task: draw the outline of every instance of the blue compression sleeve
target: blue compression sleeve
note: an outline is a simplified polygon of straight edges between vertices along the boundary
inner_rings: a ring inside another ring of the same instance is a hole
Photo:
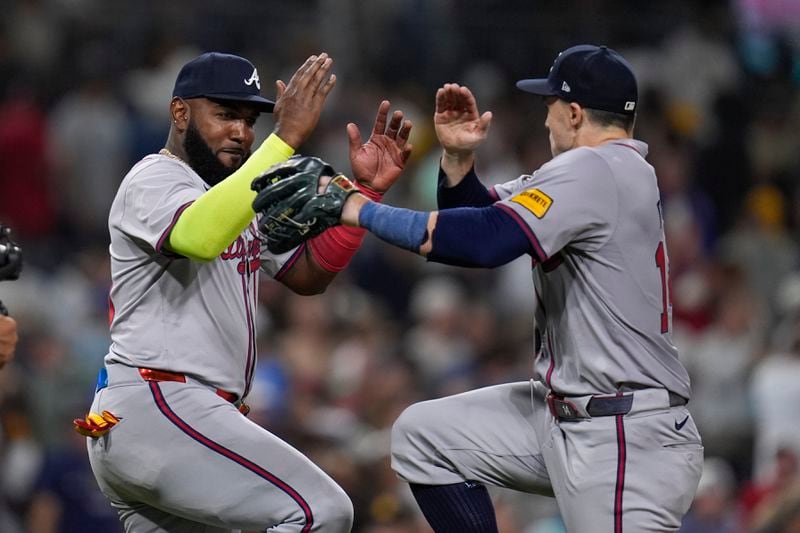
[[[429,214],[372,202],[368,202],[361,209],[359,216],[359,225],[383,240],[402,248],[418,253],[421,246],[427,239],[427,226]]]
[[[446,174],[440,166],[438,179],[437,200],[439,209],[446,209],[458,207],[483,207],[491,205],[495,200],[491,195],[485,186],[481,183],[476,174],[473,167],[455,187],[446,187]]]
[[[493,268],[507,263],[524,254],[533,254],[533,247],[525,233],[515,220],[500,208],[491,206],[480,208],[472,208],[468,207],[444,210],[440,211],[432,237],[432,249],[426,258],[430,261],[459,266]]]

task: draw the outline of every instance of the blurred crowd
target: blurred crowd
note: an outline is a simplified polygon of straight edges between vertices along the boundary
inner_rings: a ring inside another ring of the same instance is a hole
[[[513,88],[515,79],[545,74],[556,52],[580,41],[609,45],[626,55],[640,78],[641,103],[635,136],[647,142],[660,183],[670,258],[675,339],[692,379],[691,409],[705,441],[706,462],[698,493],[682,532],[800,532],[800,127],[800,4],[797,0],[661,1],[400,0],[200,1],[0,0],[0,222],[11,226],[27,260],[20,280],[0,284],[0,297],[18,321],[21,339],[14,362],[0,372],[0,532],[116,532],[118,519],[97,488],[86,459],[83,439],[71,430],[71,420],[84,414],[91,401],[95,376],[108,347],[107,306],[109,279],[107,213],[118,184],[134,161],[162,147],[168,128],[167,107],[177,69],[200,52],[212,49],[242,54],[258,65],[264,95],[274,95],[273,79],[286,79],[307,55],[325,50],[334,57],[338,81],[311,142],[303,148],[348,173],[346,122],[353,121],[368,130],[380,99],[388,98],[414,121],[412,161],[387,198],[391,205],[434,209],[439,150],[431,123],[435,89],[449,80],[470,86],[481,109],[495,113],[488,140],[479,152],[477,172],[489,185],[535,170],[550,157],[542,102]],[[270,279],[261,283],[260,350],[257,383],[249,399],[253,419],[298,447],[342,485],[355,503],[357,532],[404,533],[427,531],[406,488],[389,467],[389,432],[396,417],[410,403],[501,382],[532,378],[531,260],[523,258],[495,271],[441,267],[368,237],[354,260],[323,295],[301,298]],[[496,490],[498,520],[503,533],[563,532],[554,500]],[[257,125],[262,139],[273,125],[264,115]]]

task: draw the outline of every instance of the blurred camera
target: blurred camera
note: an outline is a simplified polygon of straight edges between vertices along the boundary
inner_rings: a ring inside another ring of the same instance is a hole
[[[10,228],[4,225],[0,224],[0,281],[11,280],[17,280],[22,269],[22,253],[21,248],[14,243],[10,237],[11,232]]]
[[[10,238],[11,230],[7,226],[0,224],[0,281],[11,280],[17,280],[22,269],[22,253],[21,248],[14,243]],[[0,314],[5,315],[9,314],[7,310],[0,300]]]

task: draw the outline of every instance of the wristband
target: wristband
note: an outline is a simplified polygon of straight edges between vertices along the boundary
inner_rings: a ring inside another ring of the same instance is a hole
[[[381,239],[399,247],[406,249],[415,253],[419,253],[420,248],[427,238],[427,225],[430,214],[426,212],[421,212],[379,204],[371,201],[363,205],[359,213],[359,225],[367,229]]]
[[[325,231],[315,238],[308,241],[309,248],[314,258],[320,267],[330,272],[338,272],[346,268],[352,258],[362,243],[366,229],[343,226],[337,226]]]

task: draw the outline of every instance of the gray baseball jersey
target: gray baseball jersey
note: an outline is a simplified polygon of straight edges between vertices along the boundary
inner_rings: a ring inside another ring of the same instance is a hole
[[[498,205],[514,216],[525,229],[542,265],[534,270],[536,324],[542,340],[542,348],[536,362],[537,374],[552,389],[563,395],[580,395],[613,392],[621,388],[665,388],[689,399],[689,376],[679,360],[671,335],[667,256],[655,172],[645,160],[647,145],[637,140],[607,142],[596,148],[583,147],[563,153],[544,165],[535,173],[495,187],[495,192],[502,200]]]
[[[498,385],[413,405],[400,416],[392,430],[392,467],[405,481],[425,485],[443,485],[468,481],[555,496],[568,532],[677,531],[691,503],[702,471],[703,451],[699,433],[684,404],[689,395],[689,379],[671,342],[667,260],[656,179],[652,167],[645,162],[646,144],[632,140],[619,140],[591,148],[582,146],[559,155],[533,173],[494,188],[497,205],[517,221],[530,239],[538,264],[534,269],[536,327],[541,346],[534,363],[538,380]]]
[[[124,179],[111,208],[109,220],[112,281],[110,318],[112,343],[90,412],[111,411],[120,421],[102,437],[87,439],[90,462],[99,486],[118,511],[126,531],[139,533],[220,532],[242,529],[288,533],[349,532],[353,518],[352,504],[342,489],[303,454],[242,415],[229,400],[246,396],[251,386],[256,358],[255,317],[259,268],[274,276],[291,267],[300,249],[276,257],[262,250],[253,223],[215,261],[199,262],[170,253],[163,245],[182,211],[208,189],[204,181],[184,162],[162,155],[150,155],[135,165]],[[159,370],[157,379],[144,380],[141,368]]]
[[[252,225],[215,261],[204,263],[177,257],[164,250],[164,242],[181,212],[209,188],[187,164],[164,155],[151,155],[136,164],[125,178],[111,207],[109,219],[112,284],[110,303],[112,311],[110,323],[112,344],[106,362],[185,373],[216,387],[243,397],[249,391],[255,363],[255,318],[257,294],[257,273],[259,268],[274,276],[292,256],[292,251],[276,257],[262,248]]]

